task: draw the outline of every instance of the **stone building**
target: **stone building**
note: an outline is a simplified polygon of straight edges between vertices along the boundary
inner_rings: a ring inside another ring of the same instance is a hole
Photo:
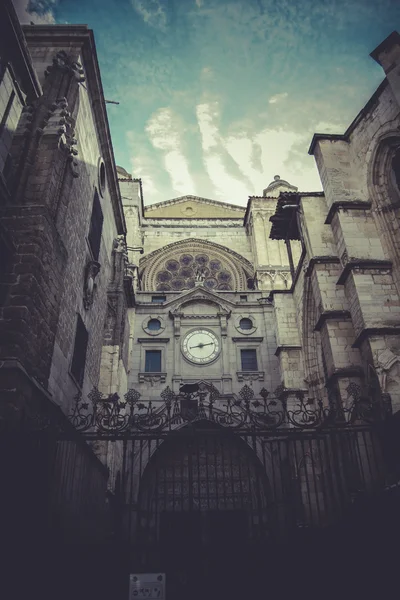
[[[388,524],[396,536],[397,494],[393,511],[388,511],[388,489],[397,489],[400,465],[396,415],[400,408],[400,264],[398,214],[400,207],[400,36],[393,32],[371,55],[381,64],[387,77],[343,135],[315,134],[311,146],[325,191],[303,192],[277,175],[260,196],[250,197],[246,207],[188,195],[146,207],[141,180],[115,164],[93,34],[86,26],[19,26],[9,1],[3,3],[0,22],[9,40],[1,49],[0,111],[0,219],[1,267],[0,352],[1,434],[0,471],[6,484],[0,502],[2,549],[7,551],[16,599],[39,589],[43,597],[127,597],[128,573],[167,573],[167,592],[173,599],[257,596],[265,587],[265,564],[277,575],[277,583],[268,578],[269,589],[293,591],[307,580],[311,555],[314,581],[326,579],[339,547],[343,562],[350,561],[355,573],[371,564],[372,549],[378,544],[383,563]],[[370,543],[356,541],[368,522]],[[295,584],[284,573],[290,564]],[[353,583],[359,594],[362,585],[356,576]],[[26,578],[17,577],[22,564]]]

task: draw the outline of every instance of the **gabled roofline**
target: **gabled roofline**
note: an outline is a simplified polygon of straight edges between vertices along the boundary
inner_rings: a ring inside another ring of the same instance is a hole
[[[109,182],[111,200],[118,233],[126,235],[126,225],[118,182],[118,178],[104,96],[93,31],[86,25],[23,25],[23,31],[27,41],[47,43],[56,47],[66,45],[70,47],[76,45],[81,47],[92,107],[96,123],[96,129],[104,161],[107,167],[107,174]]]
[[[233,308],[236,307],[236,303],[221,297],[217,293],[212,291],[208,289],[203,286],[198,286],[182,293],[179,297],[164,303],[164,307],[170,307],[174,305],[181,306],[191,299],[192,296],[199,299],[208,299],[212,301],[216,304],[220,306],[229,313],[231,311],[227,308],[223,306],[226,305]]]
[[[348,142],[349,137],[358,125],[360,121],[364,118],[371,107],[376,101],[388,84],[386,77],[378,87],[368,101],[348,127],[343,134],[330,134],[314,133],[308,152],[309,155],[313,155],[317,141],[320,140],[340,140]]]
[[[179,204],[191,200],[200,201],[210,205],[232,209],[234,209],[240,212],[244,211],[245,207],[206,198],[193,195],[185,195],[180,197],[174,198],[168,200],[145,206],[145,211],[149,211],[153,210],[174,204]]]

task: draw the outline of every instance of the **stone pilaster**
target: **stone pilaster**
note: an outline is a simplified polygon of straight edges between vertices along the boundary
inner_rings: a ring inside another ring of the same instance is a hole
[[[302,390],[306,389],[305,380],[302,351],[297,320],[295,303],[292,294],[275,293],[274,296],[274,310],[276,325],[276,337],[277,349],[275,353],[279,359],[281,378],[281,382],[285,389]]]
[[[250,212],[247,224],[247,229],[251,240],[254,259],[255,273],[258,289],[265,291],[290,289],[292,282],[287,251],[283,241],[270,239],[271,224],[270,217],[274,215],[276,204],[276,198],[256,197],[250,201]],[[299,253],[297,247],[296,249],[296,257]]]

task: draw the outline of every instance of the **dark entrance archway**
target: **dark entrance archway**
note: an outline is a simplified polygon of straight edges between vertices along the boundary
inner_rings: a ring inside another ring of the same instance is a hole
[[[137,505],[138,509],[132,567],[137,572],[166,572],[169,595],[176,600],[204,598],[243,597],[250,584],[257,587],[257,557],[263,556],[271,538],[268,510],[270,503],[269,485],[265,471],[255,453],[243,439],[217,425],[204,420],[172,433],[155,449],[144,470],[140,483]]]

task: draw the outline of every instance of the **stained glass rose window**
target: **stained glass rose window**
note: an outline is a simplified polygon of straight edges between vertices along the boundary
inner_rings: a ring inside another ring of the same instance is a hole
[[[222,261],[216,258],[210,258],[207,254],[199,253],[194,256],[188,253],[185,253],[173,259],[166,260],[159,271],[156,276],[157,287],[157,291],[178,291],[195,288],[196,282],[201,281],[208,289],[231,290],[233,277],[231,272]]]

